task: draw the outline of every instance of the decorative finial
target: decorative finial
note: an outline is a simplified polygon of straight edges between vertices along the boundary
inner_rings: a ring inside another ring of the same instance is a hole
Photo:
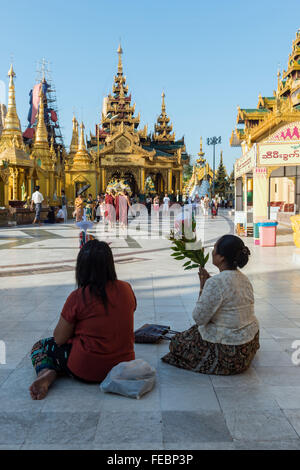
[[[76,153],[78,149],[78,123],[74,113],[72,121],[73,122],[72,137],[70,147],[70,153]]]
[[[13,69],[13,65],[12,63],[8,72],[8,75],[10,78],[11,79],[16,76],[16,75]]]
[[[202,139],[202,135],[200,138],[200,150],[198,154],[199,157],[200,158],[196,160],[197,163],[202,166],[205,164],[205,160],[204,158],[205,152],[203,152],[202,146],[203,144]]]
[[[122,75],[123,73],[122,57],[123,51],[120,43],[117,51],[117,52],[119,56],[118,63],[118,74]]]
[[[79,150],[86,151],[85,140],[84,131],[85,127],[83,123],[84,122],[81,122],[80,127],[81,132],[80,135]]]
[[[35,138],[35,144],[41,145],[46,148],[49,148],[48,139],[48,134],[45,123],[44,116],[44,94],[42,89],[42,85],[41,84],[39,93],[40,99],[38,113],[38,117],[37,122]]]
[[[165,102],[164,97],[165,99],[165,94],[163,90],[161,97],[162,95],[162,112],[164,113],[166,108],[165,106]]]
[[[8,72],[9,80],[8,100],[7,113],[5,118],[4,125],[3,136],[7,135],[12,136],[16,133],[20,139],[21,137],[21,131],[20,122],[17,114],[15,96],[15,87],[13,79],[16,75],[13,69],[12,63]]]

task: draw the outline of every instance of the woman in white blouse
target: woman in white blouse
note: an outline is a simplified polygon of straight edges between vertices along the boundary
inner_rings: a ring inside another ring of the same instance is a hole
[[[220,273],[211,277],[205,269],[200,269],[199,273],[200,281],[200,294],[193,312],[193,317],[196,324],[188,330],[175,335],[170,344],[170,352],[162,358],[163,361],[175,366],[203,373],[221,375],[228,375],[241,373],[249,367],[259,347],[259,326],[258,321],[254,314],[254,298],[252,285],[247,277],[237,268],[242,268],[247,264],[250,252],[241,239],[233,235],[225,235],[216,242],[212,255],[214,265],[218,267]]]

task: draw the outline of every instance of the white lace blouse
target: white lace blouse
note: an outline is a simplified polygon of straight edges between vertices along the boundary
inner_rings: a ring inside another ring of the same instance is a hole
[[[234,345],[244,344],[252,340],[258,331],[259,327],[258,321],[254,314],[254,297],[252,285],[247,277],[240,270],[225,270],[213,276],[206,281],[201,295],[196,303],[193,313],[193,317],[197,325],[202,338],[207,341],[215,343]]]

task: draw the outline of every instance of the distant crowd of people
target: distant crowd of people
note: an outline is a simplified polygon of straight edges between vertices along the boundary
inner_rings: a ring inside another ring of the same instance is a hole
[[[130,207],[135,204],[144,204],[150,216],[152,210],[158,219],[161,207],[163,214],[167,214],[173,203],[184,205],[186,204],[191,205],[193,210],[196,215],[208,216],[210,212],[212,218],[217,217],[219,208],[229,209],[233,207],[233,201],[219,196],[212,196],[211,198],[207,195],[200,197],[197,193],[193,199],[191,196],[183,197],[181,201],[172,195],[165,194],[155,195],[147,194],[145,198],[141,201],[139,197],[135,195],[131,195],[125,190],[117,192],[113,189],[107,190],[105,194],[98,194],[95,200],[90,192],[86,198],[83,194],[78,194],[75,200],[74,207],[73,216],[76,222],[80,222],[84,218],[89,221],[97,223],[102,221],[112,227],[117,223],[122,227],[126,227],[128,223],[128,212]],[[50,206],[45,223],[51,224],[67,222],[68,217],[67,212],[67,208],[68,202],[64,190],[61,190],[61,204],[58,206]],[[33,223],[37,223],[41,226],[40,216],[42,205],[44,198],[40,191],[40,187],[37,185],[31,199],[31,209],[35,208],[35,217]]]

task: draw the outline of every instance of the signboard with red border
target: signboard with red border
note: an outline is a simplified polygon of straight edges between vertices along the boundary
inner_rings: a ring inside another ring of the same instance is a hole
[[[300,165],[300,142],[295,141],[288,143],[263,143],[258,145],[258,164],[264,166],[285,166]]]

